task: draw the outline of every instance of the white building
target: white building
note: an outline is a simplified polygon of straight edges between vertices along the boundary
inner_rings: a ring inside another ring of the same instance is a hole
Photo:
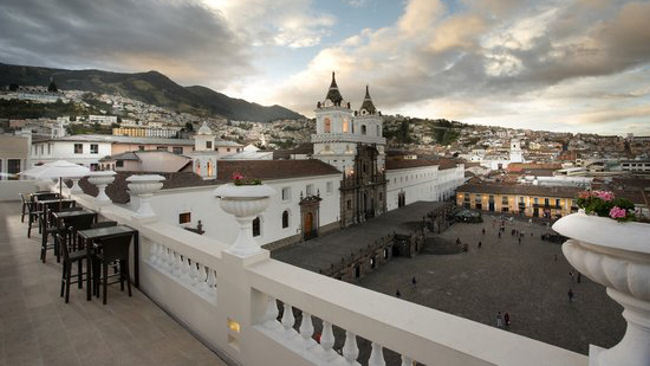
[[[117,116],[105,115],[89,115],[88,118],[88,122],[93,123],[97,123],[101,125],[109,126],[115,123],[117,123]]]

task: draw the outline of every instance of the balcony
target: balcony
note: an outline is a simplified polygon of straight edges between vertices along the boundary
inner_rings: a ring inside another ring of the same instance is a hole
[[[114,301],[104,308],[98,301],[86,302],[81,294],[66,305],[58,298],[57,279],[61,269],[53,263],[45,265],[38,263],[34,242],[24,238],[23,226],[19,222],[17,203],[3,204],[3,224],[8,226],[2,233],[3,297],[3,319],[27,304],[29,310],[13,322],[11,336],[4,332],[5,346],[10,338],[25,340],[33,339],[33,335],[17,336],[21,324],[29,320],[34,328],[64,329],[67,338],[51,348],[75,347],[74,342],[93,340],[77,336],[93,328],[83,321],[87,313],[96,315],[110,326],[107,336],[116,341],[123,336],[140,344],[129,352],[130,356],[151,359],[162,357],[195,357],[207,363],[221,364],[221,358],[233,364],[250,365],[380,365],[391,364],[412,365],[414,361],[429,365],[589,365],[588,357],[518,335],[362,288],[271,259],[268,252],[256,246],[249,234],[251,216],[237,216],[241,225],[240,238],[233,244],[202,236],[159,221],[146,203],[147,195],[155,194],[155,187],[133,191],[140,195],[141,207],[135,211],[82,194],[72,194],[78,203],[106,218],[130,225],[140,232],[140,291],[132,298],[113,296]],[[15,280],[13,294],[22,293],[22,303],[4,295],[4,283]],[[28,352],[40,347],[40,343],[27,342],[22,349]],[[645,295],[650,287],[646,276],[639,288]],[[67,328],[74,319],[84,324],[77,328]],[[647,254],[639,259],[649,271]],[[118,356],[122,348],[108,349]],[[53,320],[50,306],[55,309],[57,317]],[[216,354],[207,353],[201,342]],[[10,278],[16,271],[20,280]],[[170,314],[182,327],[164,314]],[[101,357],[93,350],[90,357]],[[200,363],[193,358],[186,363]]]

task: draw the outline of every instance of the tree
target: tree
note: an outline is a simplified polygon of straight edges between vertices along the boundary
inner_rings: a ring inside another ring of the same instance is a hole
[[[185,130],[189,132],[193,132],[194,130],[193,124],[189,122],[186,122],[185,126]]]
[[[58,90],[56,85],[54,81],[52,80],[49,85],[48,87],[48,91],[51,92],[57,92]]]

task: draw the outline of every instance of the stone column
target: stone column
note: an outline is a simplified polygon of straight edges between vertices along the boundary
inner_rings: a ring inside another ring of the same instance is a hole
[[[111,171],[96,171],[90,173],[88,180],[91,184],[97,185],[99,191],[96,201],[103,204],[110,203],[110,198],[106,195],[105,190],[108,185],[114,181],[116,172]]]
[[[650,243],[650,225],[639,223],[620,223],[605,217],[589,216],[582,212],[561,218],[553,226],[554,230],[571,239],[563,244],[562,249],[565,256],[572,265],[587,277],[607,287],[607,295],[624,307],[623,316],[627,323],[627,330],[622,340],[611,349],[604,349],[595,345],[590,345],[589,366],[650,366]]]
[[[162,188],[165,177],[158,175],[132,175],[125,180],[128,182],[128,187],[130,194],[135,195],[139,198],[139,206],[135,215],[134,218],[140,220],[152,220],[156,218],[156,214],[151,207],[150,200],[154,193],[158,191]]]
[[[238,186],[231,184],[226,184],[217,188],[214,193],[220,200],[220,206],[226,212],[234,216],[239,224],[239,232],[235,242],[229,247],[228,251],[240,257],[246,257],[257,253],[262,250],[258,243],[252,238],[252,221],[262,212],[267,208],[270,202],[270,197],[276,193],[274,189],[266,185],[242,185]]]

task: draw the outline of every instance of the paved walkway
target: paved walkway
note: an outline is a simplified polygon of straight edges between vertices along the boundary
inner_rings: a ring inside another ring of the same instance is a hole
[[[210,365],[225,365],[222,361],[140,292],[134,289],[133,297],[119,291],[119,286],[109,286],[108,304],[104,306],[99,300],[85,301],[85,291],[72,287],[70,304],[65,304],[59,293],[61,266],[51,259],[45,265],[39,261],[39,251],[40,237],[37,232],[31,239],[26,239],[26,225],[20,223],[18,202],[0,203],[0,365]]]
[[[366,248],[369,243],[392,232],[403,233],[410,233],[414,229],[407,224],[421,220],[427,213],[444,204],[440,202],[418,202],[369,220],[362,224],[357,225],[310,240],[303,242],[272,252],[273,258],[316,272],[328,269],[332,263],[340,263],[342,257],[348,258],[353,253],[357,253],[359,249]]]
[[[561,254],[561,245],[542,241],[539,236],[548,230],[545,226],[517,221],[506,224],[506,231],[500,240],[497,235],[496,218],[484,215],[485,224],[456,224],[440,235],[446,241],[455,242],[457,238],[469,245],[469,252],[449,255],[419,255],[411,259],[398,257],[360,279],[359,285],[394,296],[398,288],[403,299],[486,324],[495,325],[497,312],[509,312],[512,324],[507,330],[535,339],[585,354],[590,343],[609,348],[621,339],[625,330],[625,323],[621,315],[622,308],[607,296],[604,287],[583,277],[580,284],[569,276],[569,271],[576,273]],[[527,232],[520,246],[515,238],[510,233],[512,227]],[[571,287],[575,294],[575,302],[569,302],[567,293]],[[410,283],[413,276],[418,280],[415,286]],[[485,227],[487,232],[484,236],[480,230]],[[477,248],[479,239],[482,243],[482,249]]]

